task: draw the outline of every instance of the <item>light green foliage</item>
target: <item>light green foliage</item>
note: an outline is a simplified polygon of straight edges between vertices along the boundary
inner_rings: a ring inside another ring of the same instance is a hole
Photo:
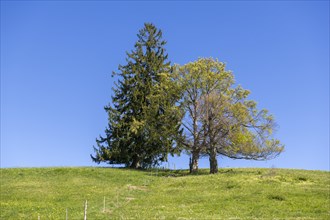
[[[141,171],[122,169],[100,168],[31,168],[29,169],[1,169],[1,193],[0,202],[1,208],[0,219],[12,220],[23,219],[38,219],[38,213],[41,219],[65,219],[65,213],[68,208],[68,219],[83,219],[84,213],[84,201],[88,201],[87,219],[233,219],[330,219],[330,191],[330,172],[281,169],[220,169],[218,174],[208,175],[208,170],[201,170],[195,175],[189,175],[187,170],[154,170]],[[104,209],[104,196],[106,200],[106,209]]]
[[[282,152],[284,147],[278,140],[273,138],[272,135],[275,125],[273,116],[269,114],[267,110],[258,110],[256,107],[256,102],[247,99],[250,91],[244,89],[240,86],[235,86],[234,75],[225,69],[225,64],[214,59],[210,58],[201,58],[196,61],[189,63],[181,67],[177,66],[176,70],[179,72],[179,81],[181,82],[184,93],[183,105],[186,112],[186,119],[183,123],[187,136],[185,145],[194,157],[194,153],[202,154],[206,154],[210,156],[210,165],[212,173],[217,172],[217,166],[216,155],[220,154],[231,158],[240,159],[264,160],[274,158]]]

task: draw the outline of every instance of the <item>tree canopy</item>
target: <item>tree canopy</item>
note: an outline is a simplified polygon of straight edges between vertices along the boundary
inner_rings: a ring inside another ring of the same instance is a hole
[[[234,78],[233,74],[225,69],[225,64],[212,58],[201,58],[196,61],[177,68],[180,80],[184,89],[184,107],[187,113],[183,124],[187,138],[185,145],[192,154],[192,164],[191,171],[198,169],[198,159],[200,155],[208,155],[210,159],[210,173],[216,173],[218,169],[216,155],[222,155],[231,158],[238,159],[261,160],[265,160],[274,158],[282,152],[284,147],[279,140],[273,138],[272,134],[275,127],[274,117],[265,109],[259,111],[256,107],[256,102],[247,99],[250,92],[239,86],[234,87]]]
[[[96,141],[98,146],[94,148],[96,155],[91,157],[96,162],[106,162],[112,164],[124,164],[133,168],[146,167],[154,165],[167,160],[168,153],[173,154],[178,152],[177,141],[182,132],[180,129],[181,113],[180,109],[176,104],[181,95],[177,93],[177,84],[171,79],[171,66],[164,48],[166,42],[162,38],[162,32],[156,28],[153,24],[146,23],[143,29],[139,30],[138,41],[135,43],[134,50],[127,54],[127,64],[123,66],[119,65],[119,73],[113,73],[121,78],[116,85],[112,99],[112,103],[105,107],[109,121],[107,129],[105,131],[105,137],[100,136]]]
[[[220,155],[235,159],[266,160],[276,157],[283,151],[284,147],[279,141],[273,137],[273,132],[276,126],[274,118],[266,109],[258,110],[256,102],[248,99],[250,92],[235,84],[234,75],[226,69],[225,64],[213,58],[202,58],[181,66],[177,65],[171,66],[164,47],[167,43],[162,38],[162,32],[152,24],[146,23],[137,36],[137,40],[132,51],[127,53],[126,65],[119,65],[118,72],[112,73],[120,78],[115,87],[111,103],[105,107],[108,117],[108,126],[105,131],[105,136],[101,136],[96,140],[95,155],[90,155],[95,163],[105,162],[112,164],[124,164],[128,167],[136,168],[153,166],[166,161],[169,154],[179,154],[183,149],[191,155],[189,166],[191,172],[198,172],[198,158],[208,155],[210,162],[210,173],[218,173],[218,165],[217,156]]]

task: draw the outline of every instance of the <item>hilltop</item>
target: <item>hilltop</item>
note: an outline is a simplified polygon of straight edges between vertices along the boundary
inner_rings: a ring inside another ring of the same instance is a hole
[[[187,170],[152,170],[144,171],[110,168],[91,168],[22,168],[1,169],[1,219],[39,219],[66,219],[66,210],[68,219],[84,219],[84,202],[88,200],[88,208],[87,213],[88,219],[230,219],[242,219],[261,218],[272,219],[276,218],[305,219],[330,219],[329,172],[323,171],[308,171],[304,170],[247,168],[237,169],[220,169],[218,174],[210,175],[207,170],[201,170],[198,175],[189,175]]]

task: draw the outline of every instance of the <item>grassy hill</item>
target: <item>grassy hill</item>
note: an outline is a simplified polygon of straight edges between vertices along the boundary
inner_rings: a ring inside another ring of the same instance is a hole
[[[209,175],[207,170],[203,170],[197,175],[187,175],[187,171],[152,170],[146,171],[139,171],[123,169],[101,168],[34,168],[16,169],[1,169],[1,219],[39,219],[66,219],[66,209],[68,219],[84,219],[84,202],[88,200],[88,208],[87,213],[88,219],[253,219],[330,219],[329,172],[321,171],[291,170],[283,169],[220,169],[219,174]]]

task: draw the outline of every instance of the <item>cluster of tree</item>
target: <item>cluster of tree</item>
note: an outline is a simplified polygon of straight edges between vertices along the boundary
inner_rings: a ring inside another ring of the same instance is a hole
[[[114,74],[120,77],[114,89],[114,96],[112,96],[112,103],[105,107],[108,117],[108,126],[105,132],[105,137],[101,136],[96,140],[95,155],[90,155],[95,163],[105,162],[111,164],[124,164],[128,167],[135,168],[145,168],[154,166],[166,161],[169,155],[179,154],[183,151],[191,155],[189,164],[190,172],[198,172],[198,158],[208,155],[210,162],[210,173],[218,173],[217,154],[237,159],[264,160],[274,158],[283,151],[283,146],[277,139],[273,139],[272,135],[275,125],[273,117],[267,110],[257,110],[255,102],[247,99],[249,91],[235,85],[233,74],[225,69],[225,64],[213,58],[200,58],[196,61],[182,66],[170,64],[164,47],[166,43],[162,38],[162,32],[152,24],[146,23],[139,33],[133,50],[127,54],[127,64],[118,68],[119,72]]]

